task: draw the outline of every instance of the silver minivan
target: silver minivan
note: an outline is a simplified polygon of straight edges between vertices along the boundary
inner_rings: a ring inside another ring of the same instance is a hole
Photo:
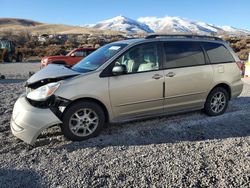
[[[91,54],[71,68],[60,65],[51,65],[41,70],[28,79],[26,83],[26,92],[16,101],[13,111],[11,122],[12,133],[17,137],[30,144],[34,143],[41,132],[45,129],[55,125],[59,125],[66,138],[76,141],[84,140],[98,135],[106,123],[126,121],[147,117],[158,116],[203,109],[205,113],[211,116],[215,116],[223,114],[227,108],[229,100],[237,96],[241,93],[243,86],[241,79],[241,65],[237,56],[226,42],[219,38],[207,36],[187,35],[160,35],[154,34],[141,39],[131,39],[107,44]]]

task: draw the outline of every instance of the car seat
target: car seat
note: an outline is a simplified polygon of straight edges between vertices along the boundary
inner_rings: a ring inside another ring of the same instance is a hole
[[[154,54],[148,54],[144,55],[144,63],[140,64],[139,69],[138,67],[138,72],[147,71],[154,70],[158,69],[158,63],[156,63],[156,58]]]

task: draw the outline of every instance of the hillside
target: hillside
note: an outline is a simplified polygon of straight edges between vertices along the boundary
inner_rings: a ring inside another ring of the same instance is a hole
[[[21,32],[29,32],[33,35],[37,35],[46,33],[47,34],[100,34],[113,35],[120,34],[120,32],[111,30],[98,30],[94,28],[87,28],[78,26],[74,26],[61,24],[52,24],[40,23],[35,21],[23,19],[7,18],[0,18],[0,32],[12,32],[13,34],[17,34]]]
[[[202,22],[194,22],[175,17],[167,17],[163,18],[149,17],[140,18],[136,21],[126,17],[120,16],[101,22],[95,25],[85,25],[84,27],[59,24],[49,24],[36,22],[31,20],[20,19],[0,18],[0,37],[7,38],[15,42],[20,47],[24,57],[37,56],[42,57],[42,56],[58,54],[67,50],[81,46],[100,46],[110,42],[125,39],[128,37],[141,37],[155,31],[160,31],[164,33],[172,33],[176,32],[181,33],[194,33],[212,35],[222,35],[232,46],[242,60],[246,60],[250,51],[250,36],[245,36],[250,34],[250,32],[229,26],[221,26],[223,27],[216,26]],[[39,42],[39,36],[42,34],[52,34],[52,39],[45,39],[45,42]],[[57,35],[66,35],[64,39],[57,38]],[[73,35],[75,34],[78,34],[82,36]]]
[[[20,32],[29,32],[33,35],[45,34],[85,34],[108,35],[125,34],[123,33],[132,34],[144,34],[156,32],[159,33],[193,33],[205,35],[250,35],[250,31],[245,30],[236,28],[231,26],[218,26],[199,21],[194,21],[177,17],[173,17],[167,16],[162,18],[152,17],[142,17],[137,20],[132,19],[124,16],[118,16],[113,18],[102,21],[95,24],[91,24],[82,26],[76,26],[60,24],[52,24],[42,23],[35,21],[26,19],[8,18],[0,18],[0,32],[10,31],[15,34],[17,34]]]
[[[18,25],[21,26],[32,26],[41,25],[42,23],[31,20],[26,19],[10,18],[0,18],[0,25],[1,27],[14,26]]]

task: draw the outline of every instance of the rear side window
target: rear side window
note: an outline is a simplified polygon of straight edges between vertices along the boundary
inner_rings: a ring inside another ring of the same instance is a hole
[[[228,49],[222,44],[214,43],[203,43],[204,49],[205,49],[207,53],[211,63],[220,63],[233,62],[235,61],[232,55]]]
[[[168,42],[164,43],[164,48],[166,60],[164,64],[164,68],[176,68],[190,66],[204,65],[205,63],[205,59],[203,51],[199,43],[195,42]]]

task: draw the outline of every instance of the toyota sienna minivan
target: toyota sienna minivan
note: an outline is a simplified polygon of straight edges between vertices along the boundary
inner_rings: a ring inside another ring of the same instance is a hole
[[[141,39],[132,39],[110,43],[100,48],[70,68],[62,65],[51,65],[41,70],[28,79],[26,83],[26,92],[15,102],[11,122],[11,131],[17,137],[30,144],[34,143],[41,132],[45,129],[55,125],[60,126],[63,133],[69,140],[79,141],[96,136],[102,129],[106,123],[126,121],[148,117],[158,116],[203,109],[204,112],[210,116],[215,116],[223,114],[227,108],[229,100],[237,96],[241,93],[243,86],[241,79],[241,65],[239,59],[226,42],[219,38],[207,36],[187,35],[161,35],[153,34]]]

